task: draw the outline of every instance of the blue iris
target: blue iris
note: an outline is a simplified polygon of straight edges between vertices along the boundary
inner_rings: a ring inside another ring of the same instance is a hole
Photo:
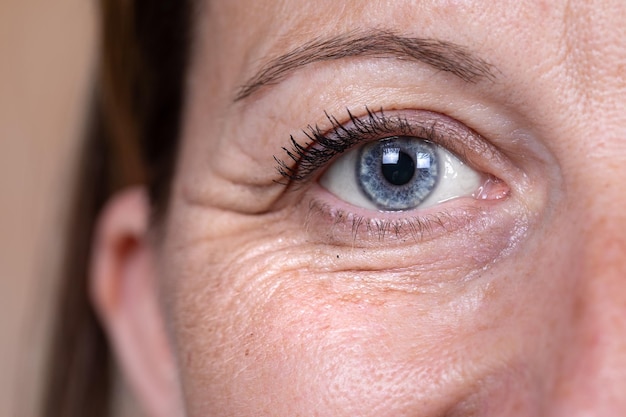
[[[399,136],[372,143],[363,147],[358,160],[357,173],[357,179],[361,188],[369,200],[380,209],[389,211],[414,209],[426,199],[436,186],[439,173],[436,146],[429,142],[415,137]]]

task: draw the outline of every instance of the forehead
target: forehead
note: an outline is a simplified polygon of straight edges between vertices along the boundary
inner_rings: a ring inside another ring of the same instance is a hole
[[[544,75],[555,68],[568,76],[563,81],[588,94],[591,88],[623,88],[626,57],[621,40],[626,38],[626,5],[620,0],[531,1],[425,0],[322,0],[313,2],[305,0],[207,1],[197,17],[197,32],[194,67],[199,68],[202,76],[210,75],[215,90],[240,86],[268,61],[311,41],[363,29],[386,30],[405,35],[449,41],[469,48],[508,74],[527,70]]]

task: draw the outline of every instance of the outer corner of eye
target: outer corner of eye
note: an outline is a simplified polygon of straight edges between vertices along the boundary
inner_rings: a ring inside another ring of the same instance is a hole
[[[336,197],[346,202],[355,206],[367,209],[375,210],[379,208],[364,195],[359,185],[358,173],[356,171],[359,161],[360,154],[359,149],[355,149],[349,151],[334,161],[322,175],[319,180],[320,185]]]
[[[428,207],[460,197],[471,197],[482,200],[493,199],[494,183],[487,179],[485,175],[464,163],[450,151],[425,139],[414,137],[399,136],[373,142],[348,152],[332,163],[319,180],[320,185],[336,197],[348,203],[361,208],[386,211],[402,211]]]

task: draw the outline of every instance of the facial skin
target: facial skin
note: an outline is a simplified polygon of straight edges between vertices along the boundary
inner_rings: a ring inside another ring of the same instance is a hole
[[[148,227],[149,208],[136,189],[114,200],[101,223],[93,276],[94,297],[128,377],[151,415],[222,416],[626,416],[626,192],[626,4],[622,0],[528,1],[236,1],[214,1],[199,10],[178,167],[167,217],[155,228]],[[485,178],[499,179],[480,197],[469,195],[410,211],[386,212],[355,207],[320,186],[319,179],[337,156],[303,181],[285,185],[273,156],[294,167],[283,148],[292,149],[290,138],[305,146],[307,126],[318,125],[322,133],[333,129],[325,112],[347,126],[351,117],[367,119],[367,110],[435,129],[456,155]],[[443,41],[485,64],[487,74],[468,81],[425,63],[389,52],[323,60],[302,65],[236,101],[242,87],[270,61],[310,42],[348,34],[368,37],[385,32],[402,37]]]

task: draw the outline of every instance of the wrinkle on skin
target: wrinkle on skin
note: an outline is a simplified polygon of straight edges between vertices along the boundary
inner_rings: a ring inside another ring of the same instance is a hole
[[[249,3],[242,1],[212,2],[199,30],[181,153],[166,238],[159,248],[160,280],[190,417],[213,415],[505,416],[623,415],[626,408],[617,396],[624,387],[624,351],[626,298],[623,257],[626,252],[623,181],[626,175],[624,75],[624,4],[616,0],[602,2],[346,1],[261,1]],[[422,109],[444,113],[482,133],[520,172],[507,177],[513,192],[506,204],[493,206],[493,216],[477,210],[483,222],[422,241],[373,239],[357,248],[354,233],[311,209],[306,198],[321,196],[311,189],[288,195],[272,182],[275,166],[272,156],[288,143],[288,136],[323,117],[323,110],[353,108],[363,105]],[[232,93],[266,61],[320,36],[349,32],[353,27],[384,28],[412,36],[440,39],[467,47],[499,68],[498,81],[488,88],[468,84],[418,64],[411,66],[391,60],[316,63],[267,88],[267,94],[247,106],[232,104]]]

